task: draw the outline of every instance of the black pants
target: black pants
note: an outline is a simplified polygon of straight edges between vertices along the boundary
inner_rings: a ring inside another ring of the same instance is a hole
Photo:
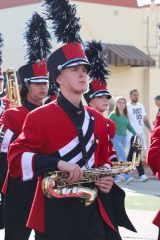
[[[156,240],[160,240],[160,227],[159,230],[158,239]]]
[[[4,197],[2,193],[1,195],[0,198],[1,196],[0,205],[0,229],[3,229],[4,227]]]
[[[20,179],[15,179],[9,178],[9,182],[5,199],[5,212],[4,210],[5,216],[5,240],[28,240],[31,232],[31,229],[27,228],[26,224],[29,214],[36,186],[36,180],[28,181],[23,183]]]
[[[117,228],[117,232],[114,231],[108,226],[104,223],[105,224],[104,229],[105,227],[105,234],[106,238],[104,239],[109,240],[122,240],[122,239]]]
[[[131,139],[129,152],[127,157],[127,161],[132,161],[133,153],[133,149],[132,144],[134,140],[134,135]],[[139,164],[137,167],[136,166],[138,173],[139,177],[140,176],[145,174],[144,169],[142,162],[141,160]]]
[[[45,233],[43,234],[36,232],[36,240],[94,240],[106,240],[102,217],[100,215],[97,201],[96,201],[87,207],[84,206],[80,199],[75,199],[71,198],[69,199],[45,199]]]

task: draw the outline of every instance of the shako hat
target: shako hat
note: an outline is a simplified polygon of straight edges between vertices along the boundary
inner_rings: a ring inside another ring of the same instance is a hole
[[[50,42],[50,38],[51,38],[50,34],[47,30],[46,22],[45,21],[39,14],[35,12],[26,24],[26,31],[24,34],[24,38],[26,41],[26,54],[25,58],[27,59],[27,64],[22,66],[18,69],[18,73],[20,81],[20,83],[36,83],[49,82],[48,73],[46,63],[46,59],[48,55],[50,52],[51,47]]]
[[[111,97],[111,95],[108,89],[107,88],[107,84],[106,79],[108,78],[109,74],[108,70],[107,69],[107,60],[103,52],[103,48],[101,42],[96,42],[94,39],[93,41],[87,42],[86,43],[85,48],[85,52],[90,64],[91,64],[91,69],[89,73],[90,80],[89,87],[88,91],[84,94],[84,97],[88,105],[92,98],[100,96],[107,96],[109,100]]]
[[[52,53],[49,57],[47,62],[47,66],[49,73],[50,78],[55,81],[59,74],[62,69],[73,66],[85,64],[89,71],[89,63],[86,57],[81,40],[79,33],[81,27],[79,23],[80,18],[76,17],[76,7],[73,3],[72,5],[69,0],[44,0],[44,4],[46,11],[47,19],[52,21],[54,34],[57,39],[57,42],[62,44],[62,46]]]
[[[0,35],[0,80],[4,80],[4,78],[2,68],[2,62],[3,62],[2,58],[2,54],[3,40],[4,42],[3,37],[1,32]]]

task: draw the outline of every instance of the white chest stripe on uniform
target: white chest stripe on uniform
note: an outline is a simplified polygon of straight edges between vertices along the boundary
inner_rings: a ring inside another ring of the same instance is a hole
[[[59,153],[62,158],[63,156],[67,154],[65,153],[72,151],[79,143],[78,137],[76,137],[73,139],[66,145],[60,149],[59,148]],[[83,135],[84,137],[87,132],[90,120],[90,118],[88,113],[85,109],[85,116],[83,125],[82,127]]]
[[[7,129],[5,133],[4,132],[4,136],[1,144],[1,152],[7,153],[8,152],[8,148],[12,138],[14,134],[10,129]]]
[[[75,163],[76,163],[82,159],[82,152],[81,152],[78,154],[73,158],[68,162]],[[93,133],[92,135],[86,146],[86,152],[88,152],[91,147],[93,143],[94,137]]]

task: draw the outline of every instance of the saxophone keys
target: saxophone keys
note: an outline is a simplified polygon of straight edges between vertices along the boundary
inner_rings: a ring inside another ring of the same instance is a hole
[[[63,195],[67,195],[70,194],[72,189],[70,188],[62,188],[62,193]]]
[[[72,192],[72,193],[76,193],[79,192],[79,189],[77,186],[73,187]]]

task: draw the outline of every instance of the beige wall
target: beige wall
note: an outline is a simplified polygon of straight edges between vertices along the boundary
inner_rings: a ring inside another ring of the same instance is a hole
[[[143,85],[144,79],[144,68],[133,68],[129,66],[125,66],[119,67],[112,66],[108,69],[111,71],[111,75],[108,80],[108,86],[113,96],[117,96],[122,95],[127,98],[128,101],[129,99],[129,94],[130,90],[137,88],[140,92],[140,101],[144,102],[143,95],[143,89],[144,83]]]
[[[23,34],[25,27],[25,23],[32,14],[34,10],[35,11],[41,12],[40,4],[35,4],[33,5],[28,5],[21,7],[7,8],[9,9],[0,10],[0,32],[3,33],[4,41],[4,55],[3,53],[4,58],[3,69],[5,69],[9,67],[10,66],[14,67],[16,69],[20,66],[24,64],[24,51],[23,44],[24,46],[23,38]]]
[[[142,23],[143,19],[143,13],[138,9],[124,8],[115,6],[111,6],[95,4],[78,2],[78,11],[82,18],[82,34],[83,38],[89,40],[93,38],[105,41],[109,43],[133,44],[139,47],[142,47],[143,36],[143,32],[141,27],[139,23]],[[135,33],[136,30],[136,35]]]
[[[160,79],[159,81],[160,75],[160,69],[156,68],[152,69],[149,69],[149,78],[147,79],[148,81],[148,94],[147,94],[149,97],[146,96],[146,101],[148,105],[149,113],[150,118],[152,122],[155,120],[155,117],[158,111],[158,109],[154,102],[154,97],[158,95],[160,95]]]
[[[151,52],[157,53],[157,29],[156,25],[159,21],[159,10],[144,10],[140,9],[123,7],[111,6],[100,4],[94,4],[82,2],[76,2],[79,16],[81,16],[81,24],[82,26],[81,35],[84,40],[89,40],[94,38],[97,40],[101,40],[105,42],[112,43],[116,43],[134,45],[142,50],[147,52],[146,46],[147,42],[147,25],[146,20],[149,15],[149,43],[152,48]],[[22,34],[24,31],[25,23],[34,11],[42,12],[41,4],[33,4],[24,6],[0,10],[0,30],[4,35],[5,39],[4,66],[11,65],[17,68],[24,61],[23,46],[23,41]]]

